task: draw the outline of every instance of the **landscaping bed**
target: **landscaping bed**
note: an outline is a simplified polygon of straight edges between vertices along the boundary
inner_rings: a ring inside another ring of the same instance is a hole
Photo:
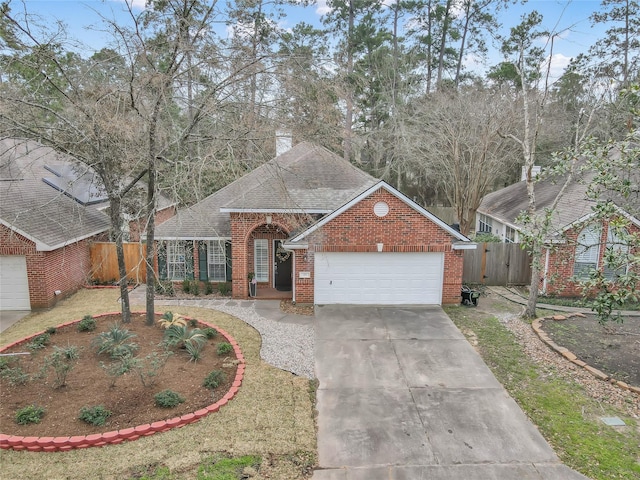
[[[229,389],[235,378],[238,361],[228,340],[217,332],[214,338],[199,337],[202,342],[200,358],[195,362],[182,347],[165,348],[161,346],[166,330],[159,325],[146,326],[144,315],[134,314],[130,323],[122,325],[119,313],[96,318],[94,331],[80,331],[77,323],[58,328],[6,349],[2,353],[27,353],[27,355],[3,356],[0,372],[0,422],[4,434],[24,436],[78,436],[124,429],[184,415],[205,408],[220,399]],[[129,341],[137,345],[134,358],[138,359],[138,366],[123,373],[123,363],[107,354],[98,354],[95,342],[101,334],[114,332],[115,325],[120,333],[126,331],[132,336]],[[52,366],[43,372],[43,367],[51,360],[56,348],[64,352],[75,350],[78,358],[65,362],[70,368],[62,385],[58,371]],[[32,406],[45,412],[39,423],[16,424],[16,412]],[[85,418],[99,406],[110,414],[99,426],[79,419],[81,410],[85,408]],[[219,384],[212,390],[203,386],[204,379],[214,371],[218,371]],[[166,391],[174,392],[181,401],[173,407],[167,408]],[[45,337],[47,341],[41,348],[34,348],[34,344]],[[229,345],[223,354],[218,354],[217,349],[223,344]],[[204,331],[204,325],[194,324],[186,331],[192,331],[199,326]],[[155,396],[161,392],[166,395],[159,397],[159,406]]]

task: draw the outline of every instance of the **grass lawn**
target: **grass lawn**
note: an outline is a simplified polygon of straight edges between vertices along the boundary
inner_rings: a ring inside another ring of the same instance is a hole
[[[234,399],[219,411],[191,425],[117,445],[55,453],[0,451],[0,477],[4,480],[51,479],[168,479],[229,480],[243,478],[243,469],[249,468],[256,472],[252,479],[308,479],[316,462],[316,438],[313,414],[312,385],[310,381],[270,366],[260,360],[261,338],[255,330],[233,316],[207,309],[173,307],[174,312],[211,322],[233,335],[242,348],[247,364],[243,385]],[[4,345],[46,328],[90,314],[119,311],[118,292],[114,290],[83,290],[48,311],[33,313],[2,333],[0,344]],[[12,425],[1,425],[0,432],[10,434]],[[132,310],[143,310],[142,306],[134,306]]]
[[[587,395],[581,385],[562,379],[551,370],[531,360],[513,335],[494,314],[463,307],[446,307],[446,312],[463,332],[478,341],[476,347],[492,371],[553,447],[563,463],[595,480],[626,479],[640,479],[640,430],[637,421],[608,405],[596,401]],[[623,419],[628,426],[619,431],[603,424],[599,418],[605,416],[617,416]]]

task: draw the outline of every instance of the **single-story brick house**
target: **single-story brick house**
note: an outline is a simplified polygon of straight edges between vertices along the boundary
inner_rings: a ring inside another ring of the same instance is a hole
[[[190,278],[214,282],[231,282],[233,298],[247,298],[249,294],[249,275],[257,281],[258,298],[265,289],[290,290],[293,301],[312,304],[428,304],[459,303],[462,273],[463,249],[476,247],[466,237],[386,183],[376,179],[322,147],[304,141],[189,208],[179,210],[175,216],[157,228],[159,274],[161,279],[178,280]]]
[[[58,300],[74,292],[87,283],[90,271],[90,243],[94,241],[108,241],[110,224],[105,210],[109,205],[95,173],[68,156],[30,140],[0,138],[0,310],[26,310],[50,307]],[[173,215],[176,210],[172,202],[163,196],[157,220],[161,221]],[[138,240],[138,219],[132,218],[128,224],[133,242]]]
[[[605,268],[603,259],[607,248],[624,249],[633,253],[639,251],[636,245],[623,245],[608,224],[593,224],[594,210],[595,202],[587,198],[587,190],[591,173],[579,171],[573,180],[567,187],[552,215],[551,228],[544,255],[541,283],[541,290],[544,294],[571,297],[579,296],[581,292],[572,279],[586,277],[591,269],[604,269],[607,277],[617,274]],[[528,199],[525,180],[486,195],[477,211],[475,231],[496,234],[505,242],[519,243],[523,225],[516,220],[520,213],[528,208]],[[544,177],[535,184],[536,203],[539,212],[551,206],[564,184],[564,179]],[[632,213],[640,211],[640,203],[638,198],[631,198],[624,201],[612,197],[620,214],[630,220],[629,233],[640,233],[640,218]]]

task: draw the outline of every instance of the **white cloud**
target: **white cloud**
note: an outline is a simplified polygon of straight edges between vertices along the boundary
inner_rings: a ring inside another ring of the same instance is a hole
[[[316,14],[321,15],[327,14],[327,13],[331,11],[331,9],[327,4],[327,0],[317,0],[316,5],[317,3]]]
[[[549,67],[549,61],[550,61],[550,66],[549,75],[552,82],[560,78],[569,64],[573,57],[566,56],[560,53],[556,53],[549,59],[548,56],[541,69],[545,72],[547,67]]]

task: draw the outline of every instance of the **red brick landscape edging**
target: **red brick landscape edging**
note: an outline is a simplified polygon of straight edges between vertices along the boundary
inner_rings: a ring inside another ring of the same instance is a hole
[[[132,441],[142,437],[180,427],[197,421],[201,418],[211,413],[216,412],[230,401],[238,392],[243,380],[246,366],[244,356],[236,340],[228,333],[209,323],[198,320],[203,326],[216,329],[233,347],[238,363],[235,378],[230,389],[220,400],[202,409],[178,417],[100,434],[92,434],[84,436],[42,437],[28,437],[11,435],[0,433],[0,449],[52,452],[116,444],[126,441]],[[1,348],[0,353],[14,346],[24,343],[45,332],[42,331]],[[93,316],[97,319],[102,317],[121,314],[121,312],[111,312]],[[61,324],[57,328],[69,326],[79,322],[79,319]],[[143,314],[146,312],[131,312],[135,314]],[[184,319],[191,320],[189,316]]]
[[[600,380],[606,381],[623,389],[640,395],[640,388],[630,385],[625,382],[617,380],[601,371],[589,365],[585,362],[581,360],[573,353],[566,348],[558,345],[547,335],[542,328],[542,321],[546,320],[561,321],[566,320],[572,317],[585,317],[580,313],[576,313],[568,316],[562,315],[557,315],[535,319],[532,323],[532,327],[540,339],[555,351],[571,362],[587,371]]]

